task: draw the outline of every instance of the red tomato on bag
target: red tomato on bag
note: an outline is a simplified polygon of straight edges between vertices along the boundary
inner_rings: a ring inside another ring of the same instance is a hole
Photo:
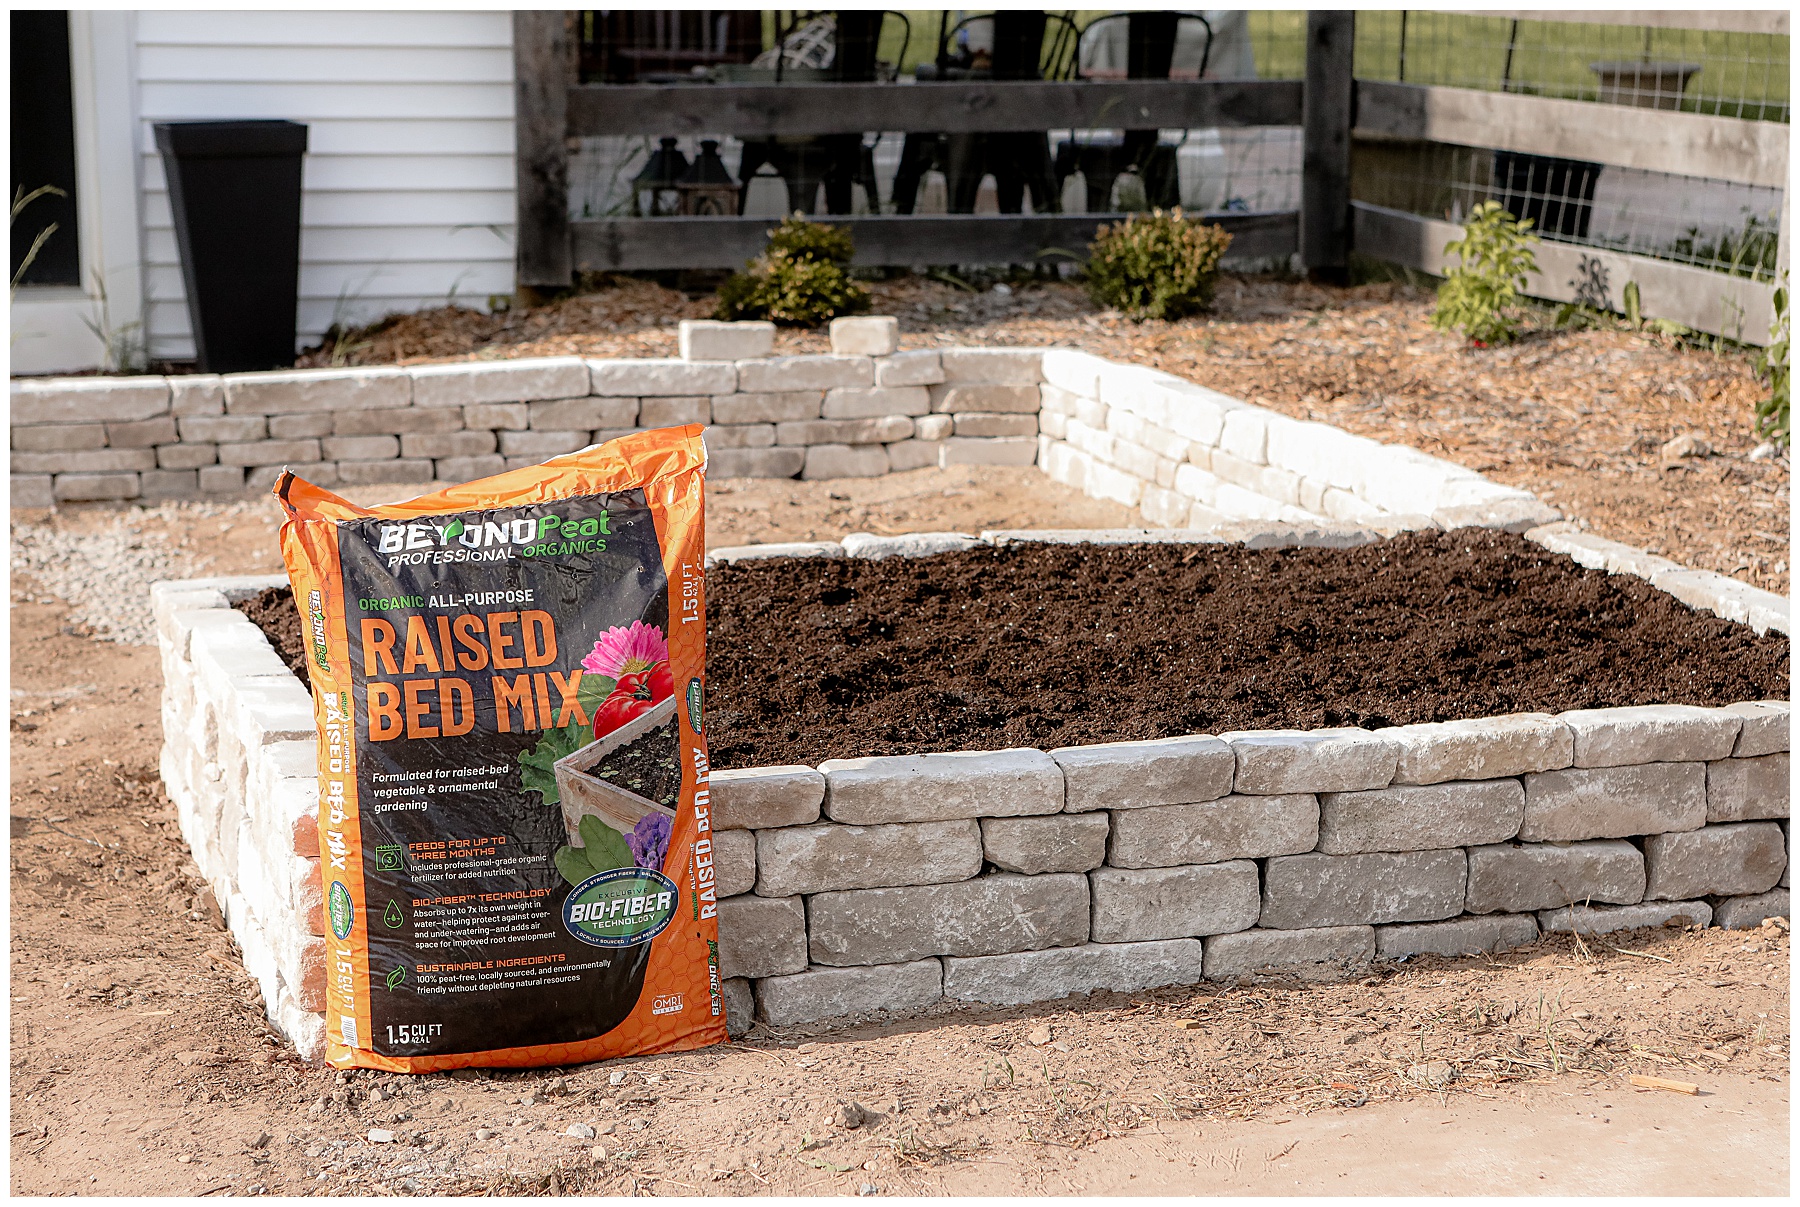
[[[619,677],[613,692],[604,700],[594,715],[594,737],[598,739],[630,722],[673,694],[673,678],[667,661],[660,661],[648,669]]]

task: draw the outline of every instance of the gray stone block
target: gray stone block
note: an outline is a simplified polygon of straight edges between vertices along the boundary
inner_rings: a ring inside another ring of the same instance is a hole
[[[983,818],[980,823],[984,859],[1003,870],[1032,875],[1054,872],[1084,872],[1097,867],[1105,861],[1109,824],[1107,814]]]
[[[493,431],[461,431],[404,433],[399,436],[399,455],[406,458],[455,459],[491,455],[497,451],[497,440]]]
[[[944,996],[952,1000],[1001,1005],[1015,1005],[1098,991],[1133,992],[1162,987],[1197,983],[1204,978],[1204,948],[1197,939],[1175,939],[1140,943],[1092,943],[1079,946],[983,957],[947,958],[944,962]]]
[[[1690,832],[1657,834],[1647,837],[1643,843],[1646,866],[1645,900],[1669,900],[1711,895],[1745,895],[1762,893],[1776,886],[1786,865],[1786,850],[1780,827],[1771,821],[1711,825]]]
[[[420,484],[432,482],[435,477],[435,467],[431,461],[418,459],[396,459],[380,461],[347,461],[337,463],[337,480],[346,485],[369,484]]]
[[[105,424],[106,444],[114,448],[146,448],[175,441],[177,437],[176,420],[172,417],[164,416],[152,419],[127,422],[109,423]]]
[[[177,470],[160,469],[144,471],[139,476],[139,496],[147,500],[192,498],[199,496],[198,475],[195,469]]]
[[[715,424],[769,423],[820,418],[824,389],[754,393],[715,394],[712,399],[712,417]]]
[[[980,438],[953,436],[941,442],[939,466],[966,465],[1029,466],[1036,463],[1038,452],[1037,439],[1030,437],[1004,437]]]
[[[528,412],[524,403],[517,403],[465,408],[406,409],[385,411],[343,411],[330,413],[331,434],[341,436],[431,434],[459,432],[466,426],[472,429],[486,430],[496,427],[527,428]],[[514,421],[495,423],[465,423],[465,416],[470,412],[484,414],[492,412],[509,414]]]
[[[981,542],[967,533],[953,532],[923,532],[884,536],[862,532],[854,532],[846,535],[841,542],[841,549],[845,556],[866,558],[901,557],[920,557],[972,548]]]
[[[54,452],[104,448],[107,444],[107,425],[100,423],[68,423],[47,425],[15,426],[11,429],[11,447],[14,451],[29,452]]]
[[[952,383],[995,384],[1037,387],[1043,379],[1043,350],[1038,348],[946,348],[939,351],[946,381]]]
[[[982,844],[979,824],[972,819],[951,821],[861,826],[832,823],[767,830],[756,834],[757,893],[774,897],[842,890],[954,882],[969,879],[982,871]]]
[[[741,1036],[749,1031],[754,1022],[755,1004],[753,982],[743,978],[733,978],[722,981],[722,990],[728,1035],[734,1038]]]
[[[639,399],[632,397],[579,397],[567,399],[530,402],[526,404],[531,429],[546,431],[588,431],[604,428],[630,428],[636,423],[639,409]]]
[[[462,409],[462,425],[471,430],[527,430],[530,425],[530,405],[521,402],[471,405]],[[440,414],[449,415],[455,412],[418,412],[422,414]]]
[[[748,830],[713,830],[696,841],[696,857],[710,857],[714,873],[717,897],[726,898],[753,891],[758,878],[756,836]],[[710,850],[703,852],[699,849],[699,842],[709,842]]]
[[[1392,781],[1399,753],[1398,744],[1366,729],[1345,727],[1304,731],[1282,730],[1232,732],[1218,735],[1233,748],[1236,758],[1235,792],[1268,795],[1299,792],[1356,791],[1387,786]]]
[[[875,382],[877,386],[923,386],[941,383],[944,379],[940,356],[935,349],[897,352],[875,360]]]
[[[585,447],[589,444],[589,433],[586,429],[566,430],[547,430],[534,429],[525,431],[499,431],[498,436],[500,453],[510,458],[549,458]]]
[[[930,409],[929,393],[922,387],[876,387],[835,388],[826,392],[821,413],[825,420],[875,419],[888,417],[926,416]]]
[[[455,408],[464,406],[581,397],[589,392],[589,370],[582,358],[570,356],[409,366],[408,371],[413,381],[414,406],[420,408]]]
[[[1450,957],[1508,950],[1535,942],[1540,933],[1536,920],[1531,914],[1510,914],[1479,917],[1462,917],[1436,922],[1381,926],[1376,928],[1377,955],[1385,960],[1421,954],[1436,954]]]
[[[708,782],[708,800],[701,805],[711,809],[711,823],[714,830],[741,829],[761,830],[785,826],[806,825],[818,821],[826,787],[824,775],[810,767],[794,765],[711,771]]]
[[[770,393],[866,386],[874,384],[873,360],[865,356],[801,355],[742,361],[737,366],[738,375],[737,388],[746,393]]]
[[[1728,758],[1735,746],[1742,718],[1729,710],[1679,705],[1650,705],[1570,711],[1558,716],[1574,733],[1574,766],[1580,769],[1651,763],[1699,762]]]
[[[933,413],[975,412],[1000,413],[1035,413],[1041,404],[1039,387],[1032,385],[961,384],[944,384],[929,386]]]
[[[1221,934],[1247,929],[1257,923],[1260,907],[1257,866],[1247,859],[1214,864],[1139,870],[1104,868],[1089,873],[1092,908],[1091,940],[1098,943],[1134,942]]]
[[[1737,757],[1749,757],[1789,751],[1789,723],[1790,703],[1784,699],[1733,703],[1724,710],[1740,717],[1742,725],[1733,754]]]
[[[1577,906],[1539,912],[1540,929],[1548,933],[1600,934],[1623,930],[1668,926],[1709,926],[1712,919],[1712,909],[1705,901],[1684,901],[1635,904],[1611,907]]]
[[[828,781],[824,812],[832,820],[849,824],[950,820],[962,818],[1020,816],[1060,812],[1063,805],[1063,774],[1054,760],[1041,751],[1026,749],[827,760],[818,767]]]
[[[863,446],[909,440],[913,434],[913,420],[901,414],[873,418],[851,419],[829,419],[781,422],[775,425],[775,444],[783,446],[835,445]],[[824,476],[868,476],[847,473]],[[884,453],[881,464],[885,473],[886,462]]]
[[[217,445],[203,443],[162,445],[156,450],[158,468],[170,470],[192,470],[216,464],[217,458]]]
[[[1705,764],[1695,763],[1659,763],[1586,769],[1578,768],[1528,774],[1524,778],[1526,800],[1518,838],[1531,842],[1566,842],[1592,838],[1611,838],[1697,829],[1707,821]]]
[[[841,543],[821,542],[781,542],[759,545],[722,547],[709,550],[706,564],[720,563],[727,564],[738,561],[766,560],[773,558],[789,558],[838,557],[844,555]]]
[[[1214,801],[1124,810],[1113,813],[1108,862],[1115,867],[1140,868],[1212,863],[1235,859],[1297,854],[1313,850],[1317,844],[1319,815],[1317,799],[1309,794],[1250,796],[1233,794]]]
[[[756,984],[760,1018],[772,1026],[785,1026],[828,1018],[924,1008],[942,997],[943,967],[935,957],[903,963],[862,967],[812,967],[796,974],[764,979]]]
[[[1777,888],[1762,894],[1726,898],[1715,905],[1712,923],[1725,929],[1753,929],[1759,926],[1764,918],[1773,917],[1791,918],[1789,890]]]
[[[935,440],[911,439],[887,444],[883,446],[888,457],[889,471],[895,473],[938,466],[941,459],[942,442]]]
[[[602,360],[594,359],[587,362],[590,373],[590,393],[597,396],[623,397],[707,395],[729,393],[738,388],[739,376],[737,365],[730,361],[684,361],[676,359],[630,359]],[[590,427],[623,425],[594,423]]]
[[[11,422],[19,424],[42,424],[84,422],[125,422],[151,418],[168,413],[171,394],[168,379],[158,376],[133,377],[15,378],[11,384]]]
[[[1592,901],[1614,904],[1634,904],[1642,900],[1645,884],[1644,856],[1637,847],[1620,839],[1579,843],[1505,844],[1471,848],[1468,852],[1468,882],[1465,909],[1472,914],[1527,912]]]
[[[1353,793],[1324,793],[1319,799],[1318,851],[1333,854],[1430,850],[1454,846],[1484,845],[1508,840],[1517,835],[1524,811],[1524,790],[1516,779],[1447,782],[1421,786],[1398,786]]]
[[[822,443],[808,446],[805,450],[801,473],[802,478],[808,480],[882,476],[889,472],[888,456],[880,444],[852,445],[841,443]]]
[[[11,476],[10,507],[48,508],[55,505],[52,475],[15,475]]]
[[[329,437],[334,433],[336,416],[330,412],[268,416],[267,425],[269,438],[277,440]]]
[[[224,410],[224,393],[223,378],[217,375],[191,374],[167,379],[171,392],[170,413],[178,417],[203,414],[221,414]]]
[[[775,330],[773,322],[749,321],[682,320],[678,329],[678,349],[681,359],[691,361],[732,361],[765,357],[772,354]]]
[[[412,404],[411,378],[403,368],[371,367],[336,370],[298,370],[224,375],[225,407],[228,414],[264,415],[314,412],[404,408]]]
[[[1215,800],[1231,792],[1237,759],[1230,746],[1216,737],[1196,735],[1163,739],[1063,747],[1049,752],[1063,771],[1066,784],[1066,810],[1072,813],[1104,809],[1127,809]]]
[[[1516,776],[1528,772],[1558,769],[1570,766],[1574,758],[1573,732],[1557,718],[1545,713],[1528,713],[1394,727],[1380,730],[1381,736],[1400,745],[1394,784],[1431,784],[1453,780],[1480,780]]]
[[[953,416],[954,434],[959,437],[985,438],[998,437],[1035,437],[1039,431],[1038,416],[1031,414],[1002,414],[979,412],[963,412]]]
[[[811,952],[814,963],[836,966],[901,963],[933,955],[975,956],[1081,944],[1089,937],[1089,899],[1087,878],[1077,874],[1030,876],[996,873],[961,883],[823,893],[809,899]]]
[[[60,473],[54,476],[53,499],[60,502],[120,500],[138,497],[140,476],[134,472],[121,473]]]
[[[399,439],[392,435],[371,435],[373,436],[327,437],[318,444],[325,458],[334,460],[367,461],[394,459],[399,455]]]
[[[765,448],[775,445],[775,424],[740,424],[723,426],[715,425],[707,427],[703,435],[708,450],[723,449]]]
[[[1296,929],[1394,922],[1439,920],[1463,912],[1468,860],[1461,849],[1350,855],[1305,854],[1272,858],[1265,864],[1261,928]]]
[[[483,456],[437,458],[433,474],[436,480],[448,483],[463,483],[498,474],[506,469],[505,459],[496,453]]]
[[[725,478],[792,478],[801,472],[806,462],[806,449],[796,448],[753,448],[708,450],[708,472],[710,476]]]
[[[806,913],[800,897],[780,899],[746,894],[718,901],[719,962],[722,978],[745,977],[756,979],[799,972],[807,966]]]
[[[1374,957],[1375,943],[1373,926],[1345,926],[1298,930],[1252,929],[1205,940],[1205,977],[1211,981],[1233,980],[1268,971],[1309,980],[1336,980],[1362,974]]]
[[[1749,820],[1788,818],[1790,811],[1789,754],[1784,751],[1765,755],[1716,761],[1706,765],[1706,819],[1708,823]]]
[[[640,427],[648,429],[696,424],[708,424],[711,420],[710,396],[695,396],[647,397],[641,399],[636,421]],[[595,426],[616,426],[608,424]]]
[[[149,448],[129,448],[125,449],[100,449],[42,453],[14,452],[11,456],[11,468],[14,473],[106,473],[155,469],[157,464],[154,450]]]

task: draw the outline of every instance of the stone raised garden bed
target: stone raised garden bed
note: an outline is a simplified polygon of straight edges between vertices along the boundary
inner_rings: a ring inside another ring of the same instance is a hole
[[[1786,643],[1692,613],[1661,593],[1541,558],[1601,600],[1609,590],[1628,605],[1593,640],[1659,639],[1670,664],[1691,666],[1718,645],[1729,673],[1709,685],[1647,688],[1717,706],[1677,703],[1486,716],[1383,727],[1242,728],[1125,742],[1087,741],[993,749],[826,758],[713,772],[711,784],[722,957],[734,1030],[757,1014],[776,1025],[948,1001],[1013,1004],[1099,989],[1130,990],[1256,974],[1346,976],[1376,959],[1503,949],[1531,941],[1543,928],[1602,931],[1682,920],[1740,927],[1787,910],[1788,702],[1726,699],[1735,684],[1785,679]],[[279,578],[161,583],[154,592],[165,670],[165,775],[200,866],[214,886],[277,1023],[310,1055],[322,1040],[323,964],[310,697],[265,635],[240,609]],[[734,590],[786,572],[832,591],[844,580],[955,581],[951,562],[998,558],[1031,533],[849,538],[839,546],[789,550],[833,561],[768,561],[774,547],[716,551],[714,626],[731,628]],[[1398,554],[1408,541],[1340,550],[1298,550],[1308,530],[1271,523],[1245,543],[1299,551],[1260,555],[1265,562]],[[1141,556],[1148,533],[1096,534],[1064,556]],[[1181,560],[1199,548],[1222,562],[1249,557],[1243,547],[1168,535],[1148,551]],[[721,750],[744,728],[725,717],[742,693],[717,678],[711,688]],[[948,547],[972,551],[927,562],[861,561]],[[862,712],[841,726],[846,743],[874,742]],[[714,666],[727,675],[736,656],[715,636]],[[1138,710],[1136,723],[1173,724],[1167,711]]]

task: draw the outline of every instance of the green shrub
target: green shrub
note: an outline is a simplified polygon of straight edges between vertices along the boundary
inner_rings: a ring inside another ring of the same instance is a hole
[[[846,271],[854,251],[852,237],[845,228],[808,221],[797,213],[769,232],[769,243],[762,255],[748,263],[746,272],[733,274],[719,289],[716,316],[723,320],[766,319],[784,326],[814,327],[836,316],[863,310],[868,304],[868,294]]]
[[[1431,321],[1435,329],[1460,331],[1470,341],[1482,346],[1508,342],[1517,334],[1516,308],[1528,274],[1537,270],[1532,246],[1540,240],[1529,233],[1532,220],[1516,220],[1496,202],[1488,201],[1476,206],[1464,226],[1464,236],[1445,245],[1445,253],[1460,258],[1438,291],[1438,303]]]
[[[1178,208],[1171,211],[1154,210],[1146,215],[1130,215],[1121,223],[1101,227],[1090,245],[1085,277],[1089,292],[1097,305],[1114,307],[1132,319],[1175,319],[1207,309],[1211,305],[1221,259],[1232,238],[1223,228],[1188,217]]]
[[[1789,404],[1789,355],[1790,323],[1787,282],[1784,274],[1782,285],[1773,292],[1774,318],[1771,330],[1771,344],[1757,356],[1757,370],[1770,389],[1769,395],[1758,403],[1756,410],[1756,433],[1785,449],[1790,443]]]

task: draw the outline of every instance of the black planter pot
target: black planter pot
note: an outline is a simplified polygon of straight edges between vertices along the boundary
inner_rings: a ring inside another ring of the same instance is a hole
[[[309,134],[304,124],[275,120],[163,123],[155,125],[156,141],[164,163],[199,371],[218,373],[291,367],[296,349],[302,162]]]

